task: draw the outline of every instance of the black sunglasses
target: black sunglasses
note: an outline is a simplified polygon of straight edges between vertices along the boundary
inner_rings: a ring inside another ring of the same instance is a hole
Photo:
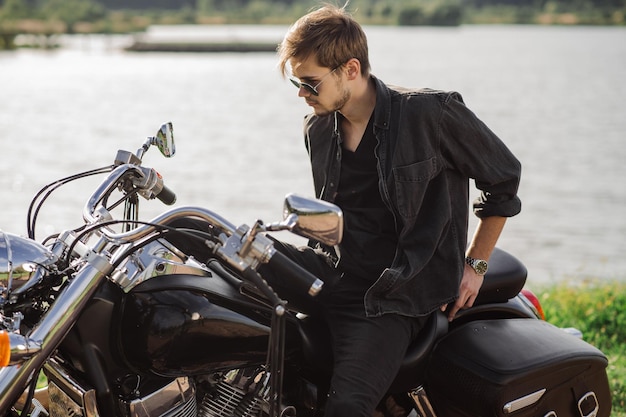
[[[303,82],[298,79],[294,77],[289,77],[289,79],[295,87],[299,89],[303,88],[310,93],[316,96],[319,96],[318,88],[322,83],[326,77],[327,77],[339,68],[341,64],[330,71],[322,77],[318,83],[314,86],[310,84]]]

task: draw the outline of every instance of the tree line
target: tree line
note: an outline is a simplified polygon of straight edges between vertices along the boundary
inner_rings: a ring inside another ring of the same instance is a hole
[[[0,28],[15,27],[22,31],[75,32],[124,32],[140,30],[151,24],[227,23],[288,24],[317,5],[321,4],[321,0],[0,0]],[[626,0],[350,0],[348,7],[358,20],[365,24],[410,25],[454,25],[478,23],[541,24],[574,24],[625,25]],[[346,0],[329,0],[342,6]]]

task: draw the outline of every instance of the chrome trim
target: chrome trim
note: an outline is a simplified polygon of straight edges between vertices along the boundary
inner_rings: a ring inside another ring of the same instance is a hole
[[[133,253],[121,264],[113,275],[112,280],[115,282],[127,293],[140,284],[154,277],[162,275],[169,275],[180,274],[200,276],[206,277],[211,275],[207,267],[191,258],[185,257],[185,255],[170,247],[166,241],[158,240],[149,243]]]
[[[50,416],[49,412],[46,409],[37,399],[33,398],[32,401],[32,408],[31,412],[30,417],[38,417],[41,415],[46,416]]]
[[[190,401],[196,401],[195,396],[195,387],[187,377],[180,377],[162,388],[145,397],[132,401],[128,406],[129,415],[136,417],[144,417],[168,415],[167,413],[176,408],[185,408]]]
[[[33,240],[9,233],[6,233],[0,230],[0,297],[6,299],[12,291],[18,289],[28,283],[27,287],[32,286],[42,278],[43,272],[39,266],[46,267],[53,265],[57,258],[52,252],[42,245]],[[4,301],[0,299],[0,305]]]
[[[93,388],[84,386],[67,372],[57,360],[50,358],[44,366],[44,372],[48,378],[49,408],[50,417],[64,417],[68,415],[72,415],[88,417],[97,417],[100,415],[97,408],[96,392]],[[70,409],[74,414],[69,414]]]
[[[51,417],[74,416],[87,417],[83,411],[83,407],[70,396],[54,383],[50,382],[48,385],[48,392],[50,397],[49,412]]]
[[[583,395],[577,404],[581,417],[596,417],[598,413],[599,409],[599,404],[595,392],[591,391]],[[584,414],[584,411],[582,409],[583,403],[592,399],[595,404],[593,410],[588,414]]]
[[[312,296],[316,296],[321,290],[324,284],[323,280],[317,279],[311,286],[309,289],[308,293]]]
[[[504,405],[503,410],[504,414],[509,414],[517,411],[521,409],[534,404],[540,400],[547,390],[545,388],[535,392],[509,402]]]
[[[574,336],[575,337],[581,340],[583,340],[583,335],[582,331],[576,328],[570,327],[566,327],[568,328],[561,328],[563,331]]]
[[[421,386],[414,389],[409,392],[409,396],[415,404],[416,410],[420,417],[437,417],[435,412],[424,388]]]

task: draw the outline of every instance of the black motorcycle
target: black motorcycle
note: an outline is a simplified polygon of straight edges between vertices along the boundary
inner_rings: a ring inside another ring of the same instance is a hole
[[[141,165],[144,153],[155,144],[167,158],[175,154],[172,124],[166,123],[135,152],[118,151],[113,165],[64,178],[45,187],[34,199],[28,214],[28,238],[0,232],[0,416],[236,417],[322,416],[332,362],[325,325],[295,309],[270,287],[258,271],[266,263],[292,281],[294,287],[314,298],[323,288],[323,283],[274,248],[271,232],[285,230],[327,245],[337,245],[343,230],[341,210],[326,202],[289,194],[285,200],[283,221],[236,226],[217,214],[200,207],[176,207],[149,221],[139,220],[139,197],[174,204],[175,196],[155,170]],[[377,412],[380,416],[496,416],[589,417],[610,415],[611,397],[606,373],[607,357],[570,330],[557,328],[543,320],[536,297],[524,288],[527,270],[514,256],[496,248],[475,307],[461,311],[450,324],[442,313],[432,315],[417,342],[408,350],[402,368]],[[36,242],[34,225],[41,206],[55,189],[72,180],[98,174],[108,175],[89,198],[83,211],[84,225]],[[166,239],[170,233],[178,233],[206,247],[209,259],[196,259]],[[174,228],[180,219],[196,219],[210,225],[210,230]],[[123,211],[117,220],[113,212]]]

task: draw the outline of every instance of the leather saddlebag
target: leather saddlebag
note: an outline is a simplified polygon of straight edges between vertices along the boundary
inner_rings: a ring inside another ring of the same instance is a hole
[[[611,410],[611,396],[606,371],[608,360],[602,352],[589,344],[544,321],[532,319],[501,319],[471,322],[454,329],[441,339],[435,348],[427,372],[426,390],[438,416],[454,417],[458,416],[545,417],[609,417]]]

